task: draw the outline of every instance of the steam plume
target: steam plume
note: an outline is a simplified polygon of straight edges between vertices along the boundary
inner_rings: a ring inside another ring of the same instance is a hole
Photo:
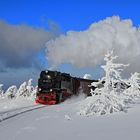
[[[134,27],[132,21],[129,19],[121,20],[119,16],[113,16],[92,24],[90,26],[87,30],[83,31],[69,31],[64,35],[62,35],[57,38],[46,43],[47,49],[46,54],[47,52],[47,57],[50,63],[54,66],[56,66],[65,63],[70,63],[78,67],[95,67],[96,65],[100,65],[103,61],[104,54],[109,50],[113,49],[115,54],[118,55],[121,62],[130,63],[130,67],[131,66],[129,70],[133,71],[139,71],[140,73],[140,67],[139,63],[140,57],[140,28]]]

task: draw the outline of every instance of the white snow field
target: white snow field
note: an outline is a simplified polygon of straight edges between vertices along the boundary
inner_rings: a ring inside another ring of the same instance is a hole
[[[77,98],[68,100],[58,105],[47,106],[37,109],[30,111],[19,113],[15,110],[15,106],[21,107],[25,107],[25,104],[29,106],[34,105],[34,102],[31,100],[15,99],[17,100],[8,101],[9,106],[7,106],[7,111],[9,107],[11,111],[12,107],[10,108],[10,105],[13,105],[13,111],[16,115],[12,117],[5,120],[1,120],[0,125],[0,140],[41,140],[39,139],[46,140],[102,140],[140,140],[140,101],[134,104],[129,108],[128,112],[119,112],[112,114],[108,115],[96,116],[90,116],[88,117],[77,114],[77,112],[79,109],[79,103],[84,99],[80,97]],[[6,107],[2,101],[0,101],[0,109],[2,113],[3,109],[4,105]]]

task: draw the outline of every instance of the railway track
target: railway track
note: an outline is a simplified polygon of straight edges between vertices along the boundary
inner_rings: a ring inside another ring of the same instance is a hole
[[[26,107],[23,107],[11,110],[0,112],[0,122],[4,121],[5,120],[9,119],[21,114],[32,111],[38,109],[46,107],[46,105],[42,105],[38,104],[39,105],[34,105]]]

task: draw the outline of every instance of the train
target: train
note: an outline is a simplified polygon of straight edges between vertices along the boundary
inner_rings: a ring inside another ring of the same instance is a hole
[[[44,70],[45,71],[41,71],[40,76],[38,80],[38,88],[35,101],[37,102],[35,103],[50,105],[58,104],[65,101],[67,99],[74,95],[79,95],[80,93],[84,93],[87,97],[88,95],[89,97],[91,88],[89,85],[93,82],[97,82],[97,80],[93,80],[76,77],[74,77],[67,73],[62,73],[58,71]]]

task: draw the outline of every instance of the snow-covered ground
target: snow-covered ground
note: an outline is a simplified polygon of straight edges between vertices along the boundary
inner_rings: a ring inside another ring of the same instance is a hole
[[[30,98],[26,98],[12,99],[4,98],[0,98],[0,112],[4,112],[9,111],[16,109],[19,109],[23,107],[34,106],[35,104],[34,100]]]
[[[11,99],[9,100],[5,98],[6,99],[0,99],[0,122],[16,116],[20,114],[24,114],[23,113],[31,111],[37,109],[44,107],[44,105],[36,104],[34,100],[35,99],[27,98],[20,98],[12,100]]]
[[[83,100],[82,96],[77,98],[74,98],[67,101],[58,105],[46,106],[42,108],[36,109],[29,112],[20,113],[13,117],[6,120],[0,121],[0,140],[40,140],[38,139],[47,140],[92,140],[90,139],[99,140],[140,140],[140,107],[139,100],[136,104],[132,105],[130,109],[126,113],[120,112],[108,115],[97,116],[93,116],[87,117],[78,115],[77,112],[79,109],[79,103]],[[9,101],[0,100],[0,112],[4,111],[4,108],[12,110],[15,110],[16,106],[21,108],[26,106],[30,106],[35,104],[32,100],[24,100],[20,98],[15,100]]]

